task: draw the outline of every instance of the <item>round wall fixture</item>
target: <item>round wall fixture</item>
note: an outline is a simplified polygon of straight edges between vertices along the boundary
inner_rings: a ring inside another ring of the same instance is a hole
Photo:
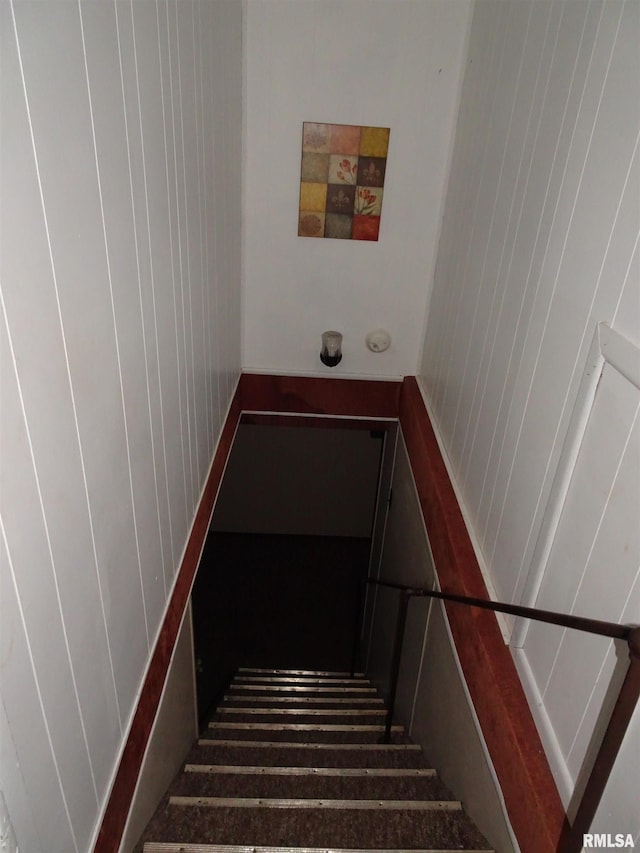
[[[370,351],[377,353],[384,352],[390,347],[391,341],[390,333],[383,329],[378,329],[368,333],[365,339],[366,345]]]

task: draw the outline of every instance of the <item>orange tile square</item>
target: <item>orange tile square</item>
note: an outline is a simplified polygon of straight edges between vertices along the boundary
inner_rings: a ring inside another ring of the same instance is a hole
[[[379,237],[380,216],[354,215],[352,225],[352,239],[357,240],[374,241],[378,241]]]
[[[331,129],[330,152],[335,154],[356,155],[359,153],[361,133],[361,127],[348,125],[331,125]]]

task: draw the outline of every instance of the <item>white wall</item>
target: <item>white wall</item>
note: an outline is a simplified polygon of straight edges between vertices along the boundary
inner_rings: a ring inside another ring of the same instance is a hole
[[[427,757],[493,847],[501,853],[517,849],[505,810],[500,789],[464,681],[451,635],[445,610],[440,602],[416,598],[409,603],[396,702],[396,716],[407,728],[413,740],[422,746]],[[380,570],[377,577],[403,584],[433,588],[436,576],[434,564],[404,440],[400,432],[397,446],[396,463],[392,481],[393,499],[388,515]],[[399,595],[397,591],[370,587],[364,633],[365,669],[382,691],[387,691]]]
[[[34,853],[78,853],[89,849],[101,812],[239,370],[240,182],[236,152],[241,146],[241,3],[230,0],[215,2],[26,2],[0,3],[2,100],[1,227],[2,317],[0,321],[2,382],[0,667],[4,758],[0,780],[21,848]]]
[[[145,754],[124,833],[119,849],[119,853],[131,853],[135,848],[146,826],[175,776],[180,770],[198,734],[196,703],[195,665],[191,605],[186,611],[176,642],[160,702]]]
[[[571,488],[556,507],[567,523],[550,534],[553,547],[549,563],[538,539],[558,463],[598,321],[604,321],[636,346],[640,345],[640,306],[638,244],[640,214],[638,142],[640,123],[638,31],[640,27],[640,6],[633,2],[486,2],[476,4],[441,240],[427,322],[421,380],[480,559],[500,599],[532,602],[606,619],[640,621],[638,582],[640,549],[635,520],[640,516],[637,446],[638,395],[625,380],[604,373],[591,413]],[[603,682],[613,669],[614,651],[601,641],[596,657],[584,640],[536,629],[529,637],[519,664],[565,804],[569,802],[604,693]],[[599,831],[640,833],[637,806],[621,773],[609,801],[617,803],[618,823],[601,811]],[[638,756],[638,725],[627,746]],[[538,598],[537,571],[547,568]]]
[[[329,375],[397,376],[416,373],[428,290],[424,283],[431,280],[461,78],[470,7],[468,0],[330,0],[248,0],[246,31],[246,151],[245,214],[246,232],[243,278],[243,368],[298,374],[330,374],[319,360],[321,331],[334,328],[344,332],[344,361]],[[297,234],[302,125],[304,120],[390,127],[391,131],[379,242],[300,238]],[[365,333],[381,326],[388,329],[394,342],[386,353],[374,355],[364,347]]]

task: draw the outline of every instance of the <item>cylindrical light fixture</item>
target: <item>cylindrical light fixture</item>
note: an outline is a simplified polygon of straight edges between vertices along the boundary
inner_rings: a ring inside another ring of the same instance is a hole
[[[342,334],[336,331],[329,330],[322,333],[322,347],[320,357],[323,364],[330,367],[334,367],[341,361],[342,357],[341,347],[342,343]]]

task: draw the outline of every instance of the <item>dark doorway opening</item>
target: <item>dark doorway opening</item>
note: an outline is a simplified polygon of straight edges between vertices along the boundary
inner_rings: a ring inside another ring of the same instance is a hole
[[[199,720],[205,719],[239,666],[347,671],[350,666],[360,581],[367,576],[385,431],[368,429],[358,421],[307,427],[245,423],[240,426],[230,457],[195,582],[192,597]]]

